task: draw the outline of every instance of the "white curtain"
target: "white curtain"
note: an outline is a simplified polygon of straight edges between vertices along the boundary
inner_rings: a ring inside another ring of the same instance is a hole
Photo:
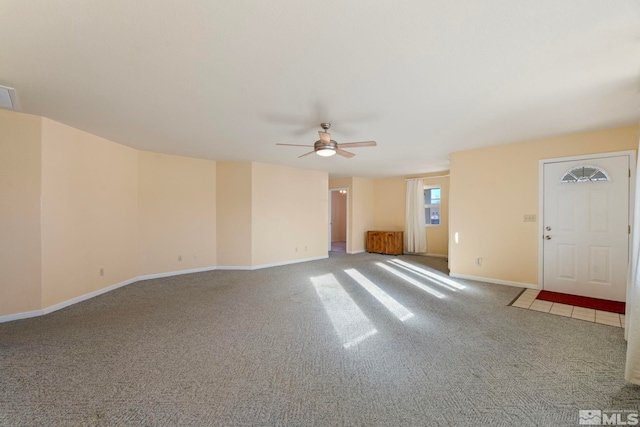
[[[627,340],[627,353],[625,375],[626,381],[640,385],[640,173],[636,172],[636,176],[635,193],[632,228],[633,232],[632,239],[632,252],[630,261],[627,288],[626,312],[625,321],[625,337]]]
[[[405,240],[405,252],[412,253],[427,253],[427,246],[425,224],[425,212],[424,185],[422,179],[411,179],[407,180],[406,199],[406,212],[404,240]]]

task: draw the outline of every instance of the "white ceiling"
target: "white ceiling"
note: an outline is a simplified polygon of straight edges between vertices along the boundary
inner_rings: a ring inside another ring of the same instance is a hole
[[[257,161],[327,171],[334,176],[387,176],[417,174],[448,169],[449,152],[586,130],[636,123],[640,120],[640,0],[438,0],[320,0],[231,0],[227,1],[165,0],[0,0],[0,85],[15,87],[21,111],[44,116],[138,149],[219,160]],[[333,122],[332,137],[339,142],[376,139],[379,147],[354,149],[355,158],[309,156],[298,160],[306,148],[276,147],[276,143],[313,144],[321,121]]]

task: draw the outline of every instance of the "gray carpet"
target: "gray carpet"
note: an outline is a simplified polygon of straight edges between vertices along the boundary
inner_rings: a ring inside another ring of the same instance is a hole
[[[576,426],[580,409],[640,410],[640,388],[623,383],[625,348],[623,329],[506,306],[522,291],[518,288],[457,280],[464,290],[435,283],[390,261],[403,260],[432,272],[447,270],[444,259],[363,254],[337,256],[324,260],[254,271],[215,271],[139,282],[43,317],[0,324],[0,426],[484,426]],[[358,273],[370,281],[361,285],[351,276]]]

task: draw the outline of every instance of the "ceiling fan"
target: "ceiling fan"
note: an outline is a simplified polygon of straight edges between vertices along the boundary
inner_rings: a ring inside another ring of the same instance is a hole
[[[336,141],[331,139],[331,135],[327,132],[332,125],[329,123],[321,123],[320,125],[323,130],[318,132],[320,139],[312,145],[286,144],[279,143],[275,145],[285,146],[308,147],[312,147],[314,150],[298,157],[300,158],[315,153],[323,157],[328,157],[337,154],[346,158],[351,158],[355,156],[355,154],[343,149],[343,147],[355,148],[360,147],[377,146],[376,142],[374,141],[351,142],[338,144]]]

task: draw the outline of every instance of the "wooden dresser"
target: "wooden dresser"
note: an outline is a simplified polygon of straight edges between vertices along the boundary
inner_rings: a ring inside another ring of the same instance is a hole
[[[403,254],[403,231],[367,231],[367,251],[369,252],[395,255],[399,255]]]

